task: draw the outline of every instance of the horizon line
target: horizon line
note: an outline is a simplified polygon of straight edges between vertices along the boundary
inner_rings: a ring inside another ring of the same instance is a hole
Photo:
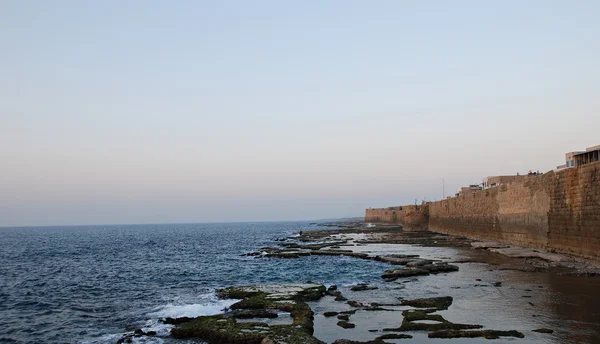
[[[248,223],[257,223],[294,222],[330,221],[358,218],[364,218],[364,216],[355,216],[353,217],[343,217],[335,218],[313,219],[291,220],[267,220],[245,221],[216,221],[194,222],[174,222],[152,223],[116,223],[94,224],[67,224],[45,225],[19,225],[13,226],[9,225],[7,226],[1,225],[0,229],[21,228],[51,227],[82,227],[105,226],[129,226],[164,225],[182,225],[205,224],[225,224]]]

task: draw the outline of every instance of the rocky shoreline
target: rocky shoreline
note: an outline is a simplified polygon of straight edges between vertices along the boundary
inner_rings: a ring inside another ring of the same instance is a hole
[[[523,272],[551,271],[564,274],[593,275],[598,273],[596,265],[590,262],[568,258],[546,257],[535,252],[507,250],[514,255],[490,260],[488,250],[507,249],[496,243],[477,243],[465,238],[432,233],[403,231],[400,227],[387,225],[371,226],[358,223],[326,224],[327,229],[301,232],[292,237],[278,239],[278,245],[245,254],[256,259],[302,259],[308,256],[338,256],[382,262],[381,285],[361,283],[343,288],[333,285],[327,286],[309,281],[299,284],[239,286],[217,290],[219,298],[239,300],[221,314],[194,318],[165,318],[163,322],[174,326],[170,337],[179,339],[196,338],[212,344],[229,343],[237,344],[312,343],[356,344],[365,343],[379,344],[392,343],[418,335],[422,338],[472,338],[493,339],[504,337],[526,338],[524,331],[499,326],[492,328],[483,325],[450,321],[445,314],[456,299],[451,295],[406,299],[402,292],[407,283],[415,282],[423,276],[438,275],[441,280],[459,271],[462,265],[476,263],[488,264],[491,270],[513,270]],[[407,246],[457,248],[473,251],[471,257],[453,260],[451,256],[434,259],[415,254],[399,253]],[[469,288],[493,287],[502,288],[504,282],[500,280],[485,282],[478,278]],[[551,336],[555,330],[541,327],[529,329],[527,336]],[[392,326],[375,327],[373,323],[363,321],[357,316],[387,319]],[[122,336],[118,343],[131,342],[134,337],[154,335],[141,330]],[[362,336],[366,340],[356,340],[355,335],[344,335],[344,331],[354,331],[357,326],[362,328],[369,326]],[[335,338],[321,338],[322,329],[338,333]],[[502,251],[492,251],[501,256]],[[450,288],[465,288],[459,285]],[[331,331],[334,326],[340,330]]]

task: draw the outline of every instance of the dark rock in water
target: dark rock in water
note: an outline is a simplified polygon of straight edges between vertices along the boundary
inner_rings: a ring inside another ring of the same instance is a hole
[[[428,338],[473,338],[482,337],[488,339],[497,339],[500,337],[509,337],[524,338],[524,334],[520,332],[513,330],[509,331],[489,330],[463,331],[459,330],[440,330],[428,334]]]
[[[341,291],[340,291],[336,289],[330,290],[332,289],[328,289],[325,293],[327,295],[334,296],[338,297],[336,296],[340,296],[342,295]]]
[[[430,310],[406,310],[401,313],[404,317],[400,328],[387,328],[382,331],[427,331],[450,330],[474,329],[481,328],[484,326],[478,325],[453,323],[447,320],[440,315],[436,314],[430,314],[431,312],[437,310],[434,309]],[[431,323],[426,323],[418,322],[424,320],[433,322]]]
[[[338,301],[342,302],[347,301],[347,298],[346,298],[341,295],[338,296],[337,295],[335,299],[333,300]]]
[[[546,328],[542,328],[533,330],[531,331],[541,333],[546,333],[550,334],[554,332],[554,330]]]
[[[347,301],[347,304],[351,306],[352,307],[361,307],[365,306],[361,303],[357,301],[351,300],[352,301]]]
[[[338,289],[337,285],[331,285],[328,289],[328,291],[334,291]]]
[[[186,317],[172,318],[168,317],[160,320],[165,324],[174,325],[176,325],[181,324],[189,321],[194,319],[195,318]]]
[[[423,298],[411,300],[402,300],[400,305],[410,306],[420,308],[434,308],[438,310],[443,310],[447,309],[452,303],[454,299],[450,296],[443,297]]]
[[[412,335],[402,334],[385,334],[376,338],[378,339],[376,340],[395,339],[410,339],[414,337]]]
[[[353,291],[357,291],[374,290],[379,288],[375,286],[370,286],[367,284],[357,284],[359,285],[352,286],[350,289]]]
[[[370,341],[356,341],[345,339],[339,339],[335,341],[331,344],[387,344],[387,342],[385,342],[382,340],[377,339]]]
[[[368,311],[397,311],[392,309],[387,309],[379,306],[375,306],[371,305],[364,308],[363,310]]]
[[[155,331],[151,331],[145,332],[141,329],[137,328],[139,329],[135,329],[133,333],[129,333],[122,336],[115,344],[131,343],[133,342],[133,338],[135,337],[150,336],[155,336],[157,333]]]
[[[340,313],[332,311],[327,311],[329,312],[325,312],[322,314],[326,317],[331,317],[336,316]]]
[[[346,329],[350,328],[354,328],[356,325],[352,323],[350,323],[346,321],[340,321],[336,324],[339,326]]]
[[[424,265],[420,265],[417,267],[406,267],[402,269],[393,269],[389,270],[380,277],[384,278],[388,282],[394,281],[399,278],[416,276],[423,275],[436,274],[446,272],[451,272],[459,270],[458,266],[452,265],[444,262],[442,263],[433,263]]]
[[[493,286],[498,287],[502,286],[502,282],[500,281],[496,281],[498,282],[494,282],[493,285]]]
[[[342,315],[338,315],[337,318],[340,320],[348,321],[350,316],[351,315],[345,314],[340,314]]]

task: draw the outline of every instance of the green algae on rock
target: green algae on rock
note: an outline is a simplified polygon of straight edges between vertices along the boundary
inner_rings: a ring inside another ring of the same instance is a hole
[[[199,338],[211,344],[259,344],[265,340],[275,343],[284,342],[290,344],[322,344],[323,342],[313,337],[313,312],[304,301],[317,300],[325,294],[325,286],[317,284],[293,284],[289,285],[272,285],[233,287],[218,290],[217,295],[222,298],[230,298],[241,299],[230,307],[231,311],[219,315],[207,316],[202,316],[195,318],[176,319],[171,321],[175,326],[171,331],[171,336],[175,338]],[[291,325],[271,325],[261,322],[237,322],[235,318],[262,318],[266,316],[278,315],[274,311],[289,312],[293,320]]]
[[[480,325],[452,323],[438,314],[430,314],[435,311],[435,310],[406,310],[402,312],[403,318],[400,328],[387,328],[382,331],[427,331],[450,330],[477,329],[484,327]],[[423,323],[418,321],[429,321],[433,323]]]

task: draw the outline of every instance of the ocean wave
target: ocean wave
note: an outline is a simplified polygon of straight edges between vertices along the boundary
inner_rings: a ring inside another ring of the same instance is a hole
[[[154,310],[148,314],[149,317],[154,318],[165,318],[169,317],[173,318],[182,317],[196,317],[204,315],[213,315],[223,313],[224,310],[240,300],[232,299],[222,300],[217,298],[215,294],[212,293],[200,298],[201,302],[200,303],[186,304],[174,304],[170,303],[166,305]]]

